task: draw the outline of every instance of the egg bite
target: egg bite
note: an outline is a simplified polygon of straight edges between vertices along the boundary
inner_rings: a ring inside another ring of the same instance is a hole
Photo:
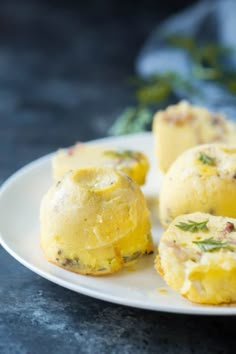
[[[142,256],[153,252],[150,218],[149,213],[144,196],[137,183],[121,171],[107,167],[88,167],[66,173],[61,181],[55,183],[42,199],[40,211],[41,237],[41,246],[46,257],[49,261],[68,270],[82,274],[95,275],[111,274],[132,263]]]
[[[146,155],[138,151],[93,145],[89,144],[79,143],[68,149],[60,149],[55,155],[52,160],[53,176],[55,180],[60,179],[64,174],[70,170],[76,170],[80,168],[92,166],[103,166],[112,167],[122,171],[125,173],[140,185],[144,184],[149,167],[149,163]]]
[[[159,167],[161,171],[166,172],[179,155],[183,153],[184,151],[197,145],[209,143],[213,142],[232,143],[236,140],[236,127],[235,123],[228,121],[223,114],[213,113],[202,107],[194,106],[185,101],[182,101],[178,104],[169,106],[166,110],[158,111],[154,117],[153,124],[153,131],[155,143],[155,153],[157,157]]]
[[[185,151],[171,166],[164,178],[160,194],[159,209],[159,216],[163,227],[167,227],[172,220],[179,215],[186,214],[199,211],[221,216],[236,217],[236,146],[230,146],[217,143],[212,144],[201,145]]]
[[[174,219],[162,236],[158,248],[158,254],[155,261],[155,267],[158,272],[170,287],[191,301],[198,303],[215,305],[225,303],[231,303],[236,302],[236,219],[226,217],[214,216],[203,213],[195,213],[187,215],[182,215]]]

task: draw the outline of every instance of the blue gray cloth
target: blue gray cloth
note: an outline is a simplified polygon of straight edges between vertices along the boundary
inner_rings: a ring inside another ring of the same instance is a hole
[[[207,42],[215,42],[219,44],[233,49],[229,59],[228,66],[236,69],[236,0],[204,0],[171,17],[159,25],[150,36],[140,53],[136,62],[136,69],[138,74],[144,78],[156,73],[162,73],[166,71],[173,71],[178,73],[184,78],[194,80],[194,84],[202,91],[200,96],[185,92],[184,97],[179,91],[177,94],[180,99],[188,99],[194,104],[201,104],[212,110],[221,111],[228,115],[231,119],[236,119],[236,96],[231,94],[221,86],[211,81],[201,81],[192,76],[191,65],[191,59],[184,51],[170,45],[167,38],[173,35],[190,36],[195,39],[197,43],[204,41]]]

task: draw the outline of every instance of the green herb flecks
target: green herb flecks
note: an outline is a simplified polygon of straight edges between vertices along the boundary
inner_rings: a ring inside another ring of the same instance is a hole
[[[137,157],[137,153],[131,150],[106,150],[108,151],[104,151],[104,155],[105,155],[112,158],[122,158],[120,159],[127,158],[136,159]]]
[[[225,248],[229,248],[229,246],[230,246],[228,242],[223,242],[219,240],[217,240],[212,237],[209,238],[204,240],[197,241],[193,241],[193,243],[197,245],[202,251],[209,252],[220,249]]]
[[[202,152],[201,152],[199,156],[199,160],[204,164],[211,165],[209,166],[213,166],[217,163],[215,163],[215,159],[206,154]]]
[[[197,222],[190,220],[188,220],[188,223],[180,222],[181,223],[174,225],[184,231],[189,231],[193,233],[200,231],[207,231],[208,229],[207,225],[208,221],[208,220],[203,221],[201,222]]]

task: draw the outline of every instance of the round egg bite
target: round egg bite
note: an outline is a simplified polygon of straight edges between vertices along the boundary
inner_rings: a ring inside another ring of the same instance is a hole
[[[79,143],[68,149],[60,149],[55,155],[52,160],[53,176],[55,180],[62,178],[64,174],[70,170],[75,170],[86,167],[95,166],[102,166],[115,168],[124,172],[141,186],[145,183],[147,173],[149,169],[149,161],[144,153],[132,150],[122,149],[111,147],[100,146],[88,144]]]
[[[172,220],[179,215],[186,214],[199,211],[221,216],[236,217],[236,146],[230,146],[217,143],[212,144],[202,145],[188,150],[181,155],[177,159],[170,168],[165,176],[160,194],[159,214],[162,225],[166,228]]]
[[[156,269],[162,276],[169,286],[191,301],[198,303],[215,305],[225,303],[231,303],[236,302],[236,219],[221,217],[203,213],[193,213],[193,214],[178,216],[169,226],[162,236],[159,245],[155,265]]]
[[[104,167],[88,167],[73,172],[69,172],[58,182],[54,184],[42,199],[40,212],[41,234],[41,246],[48,260],[66,269],[83,274],[100,275],[109,274],[115,272],[134,261],[144,254],[153,253],[153,245],[151,235],[151,227],[149,213],[144,196],[139,187],[133,180],[122,172],[112,168]]]
[[[191,105],[187,101],[182,101],[177,104],[169,106],[164,110],[159,111],[155,114],[153,122],[153,132],[155,144],[155,152],[157,157],[159,169],[166,173],[176,158],[181,154],[188,149],[201,144],[205,144],[214,142],[229,143],[233,143],[236,138],[236,125],[234,122],[227,120],[224,115],[210,112],[205,108]]]

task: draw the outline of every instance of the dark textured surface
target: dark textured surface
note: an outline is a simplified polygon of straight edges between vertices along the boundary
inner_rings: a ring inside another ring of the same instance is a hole
[[[116,116],[131,99],[131,94],[125,83],[128,75],[132,74],[134,58],[146,36],[159,19],[165,16],[168,12],[167,8],[160,10],[156,1],[147,1],[133,9],[117,2],[101,1],[84,1],[74,5],[71,1],[6,1],[0,1],[0,136],[1,142],[0,165],[0,177],[1,181],[22,165],[62,145],[68,145],[77,140],[84,140],[105,136],[107,129]],[[173,315],[133,309],[110,304],[83,296],[55,285],[39,277],[19,264],[0,247],[0,354],[84,353],[233,353],[235,325],[235,318],[216,318]]]

